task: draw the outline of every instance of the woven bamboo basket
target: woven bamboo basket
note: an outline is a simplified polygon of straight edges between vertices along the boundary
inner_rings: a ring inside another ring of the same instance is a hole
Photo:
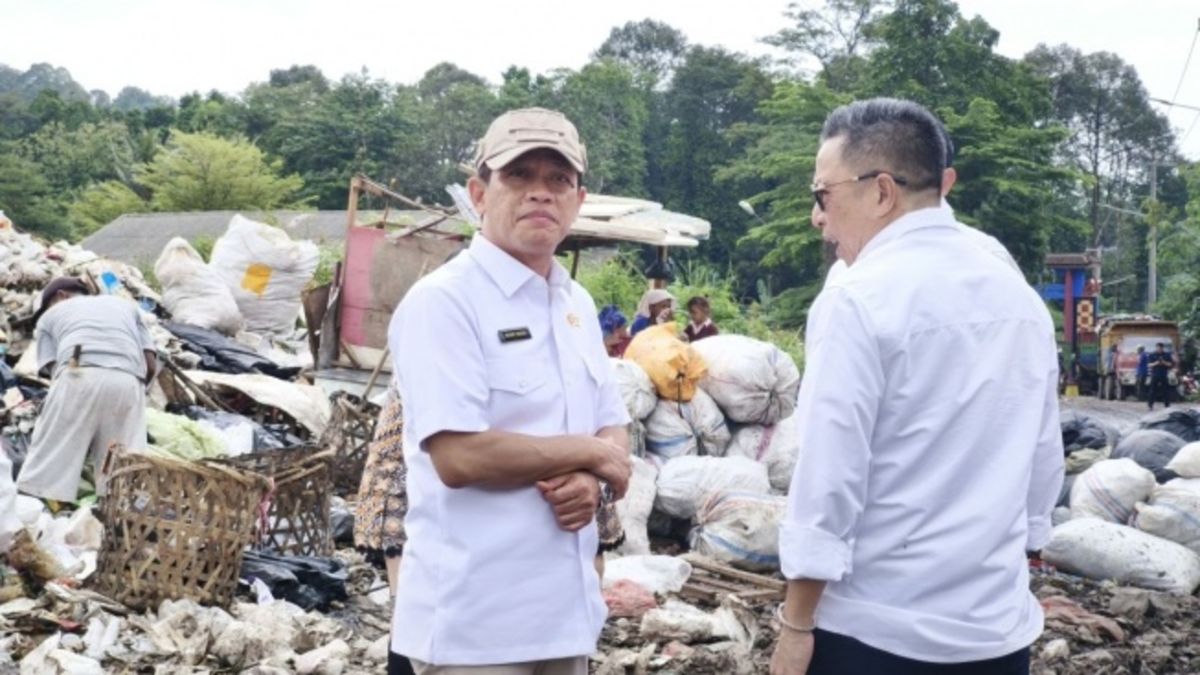
[[[380,410],[379,406],[350,393],[338,392],[331,400],[332,413],[330,421],[320,445],[334,451],[336,456],[333,473],[334,492],[340,496],[357,495],[367,460],[369,445],[373,438]]]
[[[262,475],[272,480],[273,489],[267,514],[268,525],[260,531],[258,541],[252,546],[256,549],[270,551],[285,555],[328,556],[334,552],[330,515],[334,452],[314,446],[308,446],[263,452],[221,461],[233,467]]]
[[[106,526],[94,581],[99,591],[137,610],[156,606],[165,599],[190,599],[205,605],[228,606],[232,601],[242,562],[243,552],[254,540],[260,505],[270,485],[264,476],[210,462],[190,462],[113,448],[108,478],[109,492],[102,509]]]

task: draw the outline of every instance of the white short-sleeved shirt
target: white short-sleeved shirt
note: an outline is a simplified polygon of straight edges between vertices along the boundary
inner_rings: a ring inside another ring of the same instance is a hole
[[[981,246],[942,209],[924,209],[897,219],[869,242],[854,264],[828,282],[809,312],[806,340],[807,364],[796,413],[801,452],[791,485],[780,540],[782,569],[787,578],[828,580],[817,610],[817,625],[903,657],[935,662],[965,662],[1000,657],[1030,645],[1042,630],[1044,614],[1030,590],[1026,551],[1040,549],[1050,538],[1050,517],[1063,479],[1063,457],[1057,398],[1057,367],[1051,318],[1037,293],[1001,259]]]
[[[423,445],[431,436],[444,431],[469,432],[500,430],[537,436],[594,435],[603,428],[629,423],[604,346],[592,297],[555,261],[547,281],[480,235],[476,235],[469,249],[415,284],[393,315],[388,336],[404,411],[404,438],[409,506],[406,521],[407,543],[397,591],[392,647],[395,652],[434,665],[489,665],[591,655],[607,615],[593,561],[599,544],[595,522],[576,533],[561,531],[550,506],[535,487],[506,490],[473,488],[451,489],[442,484]]]

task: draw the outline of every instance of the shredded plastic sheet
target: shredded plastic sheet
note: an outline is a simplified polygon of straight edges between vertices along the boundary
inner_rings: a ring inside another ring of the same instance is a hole
[[[277,408],[288,414],[312,434],[313,439],[321,437],[329,423],[331,412],[329,402],[319,387],[288,382],[267,375],[251,374],[229,374],[200,371],[187,371],[186,376],[198,384],[216,384],[237,390],[259,403]]]
[[[222,437],[205,428],[198,423],[185,417],[147,408],[146,413],[147,431],[151,439],[151,451],[189,461],[225,457],[227,453],[225,441]]]

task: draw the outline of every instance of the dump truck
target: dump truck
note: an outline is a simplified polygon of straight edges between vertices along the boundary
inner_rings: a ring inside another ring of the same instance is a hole
[[[1177,323],[1150,316],[1116,316],[1103,318],[1098,322],[1097,331],[1099,337],[1098,384],[1095,390],[1100,398],[1110,400],[1123,400],[1147,391],[1146,381],[1138,388],[1137,371],[1139,356],[1137,350],[1140,346],[1148,353],[1154,352],[1158,344],[1162,343],[1178,362],[1181,344],[1179,327]],[[1109,370],[1107,356],[1113,345],[1119,347],[1114,372]],[[1169,374],[1169,384],[1173,387],[1179,387],[1178,372],[1174,371]]]

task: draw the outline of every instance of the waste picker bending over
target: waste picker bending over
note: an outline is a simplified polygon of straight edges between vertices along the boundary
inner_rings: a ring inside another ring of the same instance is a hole
[[[805,371],[796,413],[801,448],[780,533],[781,568],[789,581],[786,601],[779,611],[781,630],[771,669],[775,675],[850,673],[1029,673],[1029,646],[1043,630],[1043,611],[1030,590],[1026,553],[1046,545],[1063,474],[1052,322],[1038,295],[1009,265],[975,241],[939,203],[946,153],[937,118],[915,103],[878,98],[839,108],[826,120],[816,160],[813,195],[822,217],[813,219],[847,268],[829,280],[808,314]]]
[[[535,108],[508,112],[495,120],[480,143],[469,193],[483,223],[468,250],[418,282],[403,299],[390,324],[389,340],[404,411],[404,451],[408,469],[407,545],[400,571],[392,639],[393,653],[409,657],[417,675],[497,674],[584,675],[607,614],[594,561],[599,545],[595,517],[604,480],[620,498],[631,474],[626,414],[605,349],[593,300],[553,257],[577,216],[586,193],[581,184],[587,159],[574,125],[558,112]]]
[[[54,279],[42,292],[35,333],[39,371],[53,379],[37,424],[27,458],[18,476],[17,487],[20,492],[50,500],[75,502],[84,463],[90,453],[95,471],[97,495],[104,496],[107,491],[102,473],[109,446],[115,443],[130,447],[143,447],[146,442],[145,411],[145,388],[157,369],[156,348],[134,302],[115,296],[90,296],[90,288],[79,278],[65,277]]]

